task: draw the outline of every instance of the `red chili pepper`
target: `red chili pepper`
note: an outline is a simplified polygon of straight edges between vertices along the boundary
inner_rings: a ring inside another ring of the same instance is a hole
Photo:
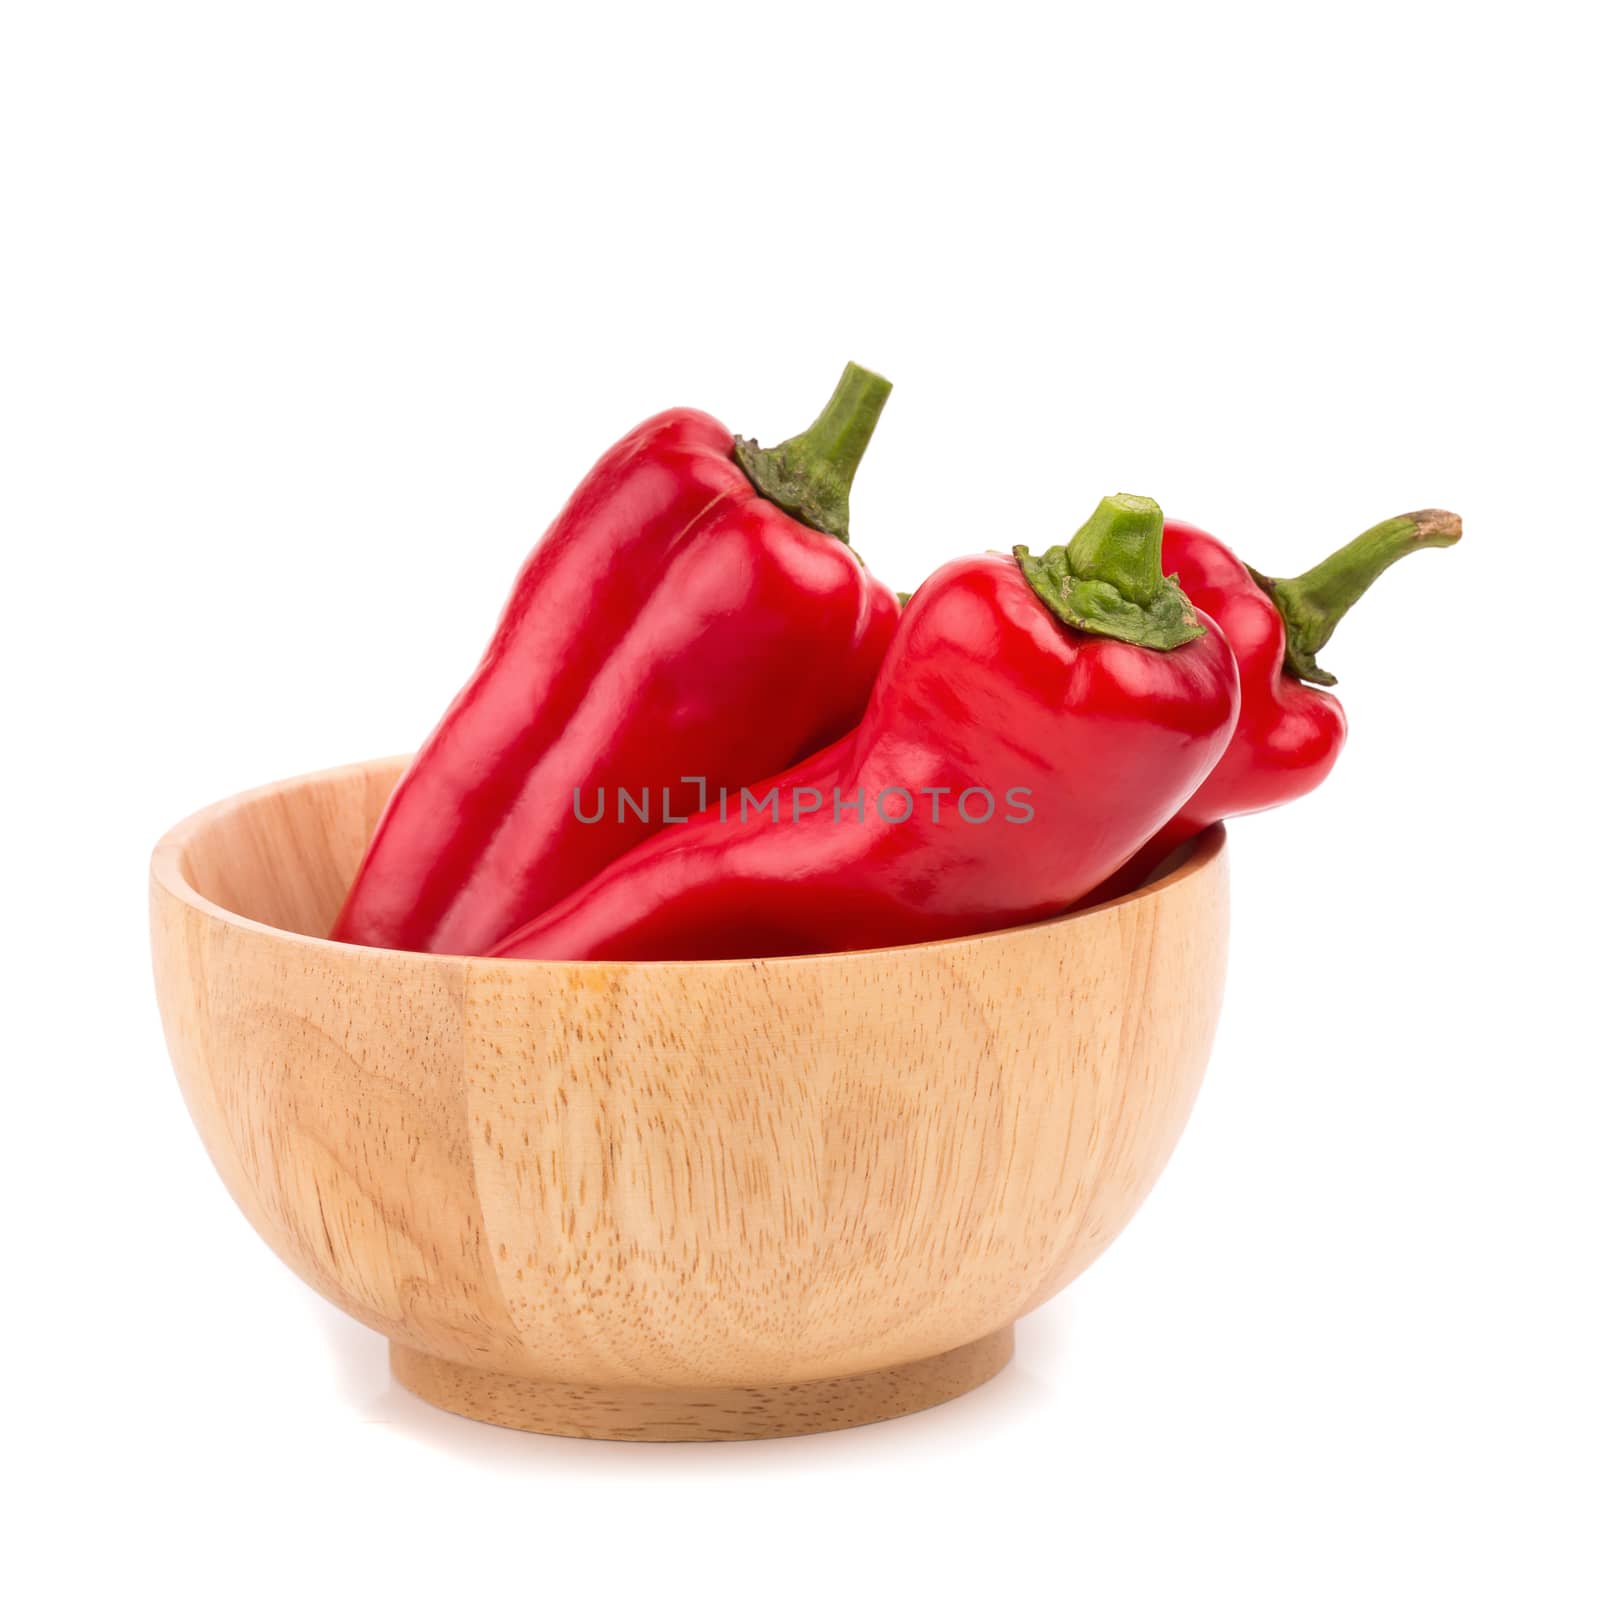
[[[1237,671],[1225,642],[1160,571],[1161,513],[1153,500],[1119,495],[1105,501],[1069,545],[1034,559],[1026,550],[958,559],[930,577],[909,602],[859,728],[805,763],[648,840],[497,947],[493,954],[553,958],[705,958],[787,954],[896,945],[1025,923],[1062,911],[1129,856],[1190,793],[1225,748],[1237,714]]]
[[[1093,897],[1099,902],[1137,886],[1180,845],[1220,819],[1273,807],[1307,794],[1327,777],[1346,739],[1346,720],[1338,699],[1307,684],[1332,685],[1337,681],[1315,661],[1341,619],[1384,570],[1415,550],[1456,544],[1462,532],[1458,515],[1429,509],[1392,518],[1363,533],[1295,580],[1269,580],[1244,564],[1218,539],[1186,523],[1167,521],[1162,565],[1200,609],[1214,620],[1233,648],[1241,674],[1241,714],[1229,747],[1205,781],[1144,848]]]
[[[402,778],[386,808],[331,936],[341,941],[422,951],[479,954],[649,835],[670,815],[687,815],[704,802],[694,778],[715,786],[749,782],[833,741],[859,718],[899,615],[895,595],[868,575],[848,546],[848,491],[891,385],[852,363],[814,427],[769,451],[733,436],[703,412],[676,408],[644,422],[599,460],[523,567],[484,659]],[[635,806],[608,810],[605,823],[580,821],[579,795],[592,813],[595,789],[628,789]]]

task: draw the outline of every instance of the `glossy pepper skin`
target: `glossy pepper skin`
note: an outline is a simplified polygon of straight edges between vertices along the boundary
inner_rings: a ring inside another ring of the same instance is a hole
[[[696,777],[714,787],[751,781],[831,742],[858,719],[899,616],[895,595],[873,579],[848,547],[848,488],[889,389],[886,381],[851,365],[814,428],[771,451],[735,438],[715,419],[688,408],[666,411],[635,428],[599,460],[527,560],[482,661],[413,761],[388,802],[331,936],[341,942],[475,955],[571,891],[673,816],[687,815],[702,803]],[[602,821],[581,822],[578,811],[620,788],[649,799],[649,816],[610,804]]]
[[[1214,620],[1233,649],[1240,671],[1241,713],[1233,737],[1214,770],[1145,847],[1094,896],[1100,901],[1140,885],[1176,848],[1218,820],[1274,807],[1309,793],[1326,778],[1343,747],[1347,731],[1344,711],[1337,698],[1312,685],[1331,685],[1337,680],[1317,665],[1316,656],[1346,612],[1387,567],[1415,550],[1447,546],[1459,541],[1462,523],[1453,513],[1429,509],[1393,518],[1368,530],[1301,577],[1291,580],[1266,579],[1242,562],[1220,540],[1185,522],[1166,522],[1162,563],[1198,608]]]
[[[495,948],[495,955],[552,958],[689,959],[780,955],[898,945],[1026,923],[1059,912],[1128,858],[1197,785],[1225,748],[1237,713],[1237,672],[1224,640],[1159,575],[1160,513],[1154,502],[1122,495],[1104,502],[1072,544],[1039,558],[990,554],[960,559],[938,570],[910,599],[859,727],[824,751],[742,796],[654,836]]]

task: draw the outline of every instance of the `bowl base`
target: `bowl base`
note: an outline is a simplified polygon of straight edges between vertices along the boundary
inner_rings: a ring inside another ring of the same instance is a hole
[[[454,1364],[391,1342],[390,1367],[400,1385],[437,1407],[469,1418],[538,1433],[597,1439],[669,1442],[748,1440],[820,1433],[898,1417],[949,1401],[989,1381],[1010,1361],[1014,1345],[1013,1329],[1009,1326],[963,1347],[915,1362],[858,1375],[748,1388],[667,1389],[610,1387],[540,1381]]]

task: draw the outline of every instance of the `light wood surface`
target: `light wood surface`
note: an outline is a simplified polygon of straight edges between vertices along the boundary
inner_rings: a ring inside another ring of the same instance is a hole
[[[330,924],[401,762],[398,758],[293,780],[223,802],[172,830],[152,858],[152,932],[157,989],[171,1055],[191,1114],[229,1191],[270,1246],[319,1293],[392,1340],[395,1376],[426,1399],[462,1414],[539,1431],[639,1439],[760,1437],[846,1426],[934,1405],[988,1379],[1009,1357],[1011,1324],[1079,1274],[1125,1225],[1167,1160],[1198,1090],[1220,1004],[1226,939],[1226,857],[1220,828],[1160,883],[1107,906],[1026,929],[898,950],[720,963],[541,963],[420,955],[333,944],[317,936]]]
[[[989,1380],[1009,1362],[1015,1342],[1010,1325],[958,1349],[874,1372],[786,1384],[725,1388],[655,1388],[544,1382],[439,1360],[392,1342],[391,1371],[404,1386],[436,1406],[476,1419],[542,1433],[648,1442],[740,1440],[826,1432],[905,1415],[957,1397]]]

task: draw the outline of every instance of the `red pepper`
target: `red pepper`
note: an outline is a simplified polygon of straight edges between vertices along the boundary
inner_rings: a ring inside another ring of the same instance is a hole
[[[1071,543],[1035,559],[1026,550],[958,559],[931,576],[910,600],[859,728],[813,758],[650,839],[498,946],[493,954],[553,958],[705,958],[787,954],[887,946],[1006,927],[1058,913],[1127,859],[1197,785],[1225,747],[1237,714],[1237,671],[1225,641],[1160,572],[1161,514],[1154,501],[1119,495],[1105,501]]]
[[[1239,664],[1242,696],[1239,722],[1227,750],[1205,781],[1144,848],[1094,898],[1108,899],[1141,884],[1177,847],[1220,819],[1273,807],[1307,794],[1327,777],[1346,739],[1346,720],[1339,701],[1309,684],[1332,685],[1337,681],[1315,661],[1341,619],[1382,572],[1412,551],[1455,544],[1461,536],[1461,519],[1452,513],[1430,509],[1392,518],[1365,532],[1295,580],[1269,580],[1244,564],[1218,539],[1186,523],[1167,521],[1162,566],[1227,637]]]
[[[479,954],[663,825],[704,803],[695,778],[715,787],[752,781],[834,740],[859,718],[898,618],[898,603],[848,548],[848,491],[891,385],[852,363],[814,427],[772,450],[735,438],[703,412],[676,408],[644,422],[599,460],[523,567],[484,659],[405,773],[386,807],[331,936],[341,941],[422,951]],[[634,804],[608,806],[604,823],[579,819],[602,792],[624,789]]]

